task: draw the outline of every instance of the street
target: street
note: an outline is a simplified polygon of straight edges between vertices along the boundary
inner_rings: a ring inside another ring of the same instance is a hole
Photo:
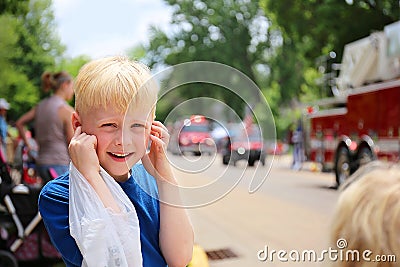
[[[168,156],[176,169],[176,174],[180,184],[184,186],[181,191],[195,230],[195,242],[204,248],[208,253],[211,267],[226,266],[237,267],[260,266],[326,266],[327,260],[313,262],[304,260],[295,261],[288,257],[297,251],[301,254],[304,250],[314,250],[318,257],[323,250],[328,250],[329,225],[338,193],[332,187],[334,180],[333,174],[328,173],[313,172],[305,168],[300,171],[294,171],[290,169],[290,156],[275,157],[271,165],[272,156],[267,161],[266,166],[247,167],[246,161],[234,167],[222,165],[221,159],[217,156],[190,157]],[[262,176],[266,176],[266,180],[255,193],[249,193],[249,185],[252,179],[262,181]],[[279,259],[277,253],[281,249],[288,253]],[[236,185],[233,181],[239,181]]]

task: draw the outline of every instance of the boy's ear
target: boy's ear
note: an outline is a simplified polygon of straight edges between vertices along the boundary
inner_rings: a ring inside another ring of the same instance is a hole
[[[72,123],[74,131],[75,131],[77,127],[81,126],[81,120],[78,113],[77,112],[73,112],[72,117]]]

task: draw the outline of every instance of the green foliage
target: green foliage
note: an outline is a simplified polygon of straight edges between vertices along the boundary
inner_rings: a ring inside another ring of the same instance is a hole
[[[1,96],[11,103],[11,109],[9,113],[9,119],[14,120],[17,118],[17,111],[26,110],[25,106],[35,103],[38,99],[38,92],[29,80],[26,74],[20,71],[20,67],[13,64],[15,57],[21,56],[21,51],[18,45],[19,36],[18,35],[18,28],[20,25],[20,21],[11,15],[6,14],[4,15],[0,15],[0,25],[4,25],[0,29],[0,80]]]
[[[84,55],[74,58],[63,58],[60,63],[57,64],[57,71],[61,71],[62,70],[66,71],[71,75],[74,77],[76,77],[77,76],[80,69],[83,65],[87,63],[91,60],[90,57]]]
[[[59,38],[55,32],[54,16],[51,6],[51,0],[12,1],[0,0],[0,43],[0,80],[1,96],[7,99],[11,104],[11,109],[8,113],[9,120],[15,120],[39,101],[41,97],[41,93],[40,86],[42,73],[47,70],[51,71],[56,69],[56,62],[61,62],[62,54],[65,49],[61,44]]]
[[[316,100],[321,98],[322,94],[321,89],[320,87],[316,86],[315,82],[316,80],[321,78],[321,74],[317,69],[309,67],[304,70],[304,83],[300,86],[301,93],[299,98],[302,103],[310,103]]]
[[[150,28],[150,43],[145,46],[146,52],[145,63],[156,69],[166,65],[172,66],[183,62],[200,61],[209,61],[222,63],[237,69],[258,84],[265,79],[265,74],[259,74],[256,66],[266,64],[265,51],[270,46],[266,30],[269,22],[258,5],[258,1],[209,0],[168,0],[167,3],[174,8],[171,24],[174,32],[165,32],[155,27]],[[221,100],[242,114],[244,109],[244,102],[228,90],[220,89],[216,90],[215,86],[204,84],[190,84],[179,88],[180,98],[187,99],[202,96],[206,96]]]
[[[19,29],[20,38],[18,44],[22,50],[23,56],[15,58],[14,62],[20,66],[22,72],[26,73],[29,78],[36,86],[40,85],[40,76],[45,70],[54,69],[56,60],[60,59],[65,49],[60,43],[60,38],[54,33],[55,28],[53,11],[51,7],[51,0],[31,0],[28,13],[21,21],[21,26]]]
[[[28,12],[29,8],[28,9],[29,0],[0,0],[0,15],[5,14],[12,14],[16,16],[23,16]]]
[[[139,45],[130,49],[129,49],[127,53],[130,58],[134,60],[139,60],[145,57],[146,55],[146,50],[144,46],[143,45]]]
[[[331,96],[330,88],[318,84],[318,79],[321,79],[321,73],[317,72],[318,58],[321,64],[326,64],[328,71],[331,63],[340,62],[345,44],[355,41],[368,35],[375,30],[381,31],[384,26],[397,20],[400,13],[399,2],[394,0],[373,1],[369,0],[348,0],[344,1],[326,0],[282,0],[278,1],[272,0],[261,0],[261,5],[266,15],[272,22],[271,29],[280,32],[281,40],[269,62],[271,73],[266,91],[271,90],[276,90],[280,92],[279,102],[272,105],[279,107],[279,111],[273,108],[274,114],[278,114],[277,123],[278,132],[287,126],[287,114],[296,114],[301,117],[301,109],[308,103],[320,98]],[[327,56],[330,51],[336,51],[336,59],[331,59]],[[299,101],[304,104],[299,106]]]

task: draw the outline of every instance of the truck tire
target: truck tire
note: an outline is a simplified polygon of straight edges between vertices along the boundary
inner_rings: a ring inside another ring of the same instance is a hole
[[[358,163],[358,168],[374,160],[374,157],[371,150],[367,147],[363,146],[365,147],[360,148],[359,152],[358,153],[357,159]]]
[[[248,161],[248,165],[250,166],[254,166],[256,159],[254,158],[249,157]]]
[[[339,186],[351,175],[350,160],[349,152],[347,148],[345,147],[340,147],[338,150],[335,163],[335,171],[337,186]]]

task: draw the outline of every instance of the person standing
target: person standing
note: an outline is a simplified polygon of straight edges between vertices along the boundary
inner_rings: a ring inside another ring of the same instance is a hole
[[[71,122],[72,115],[75,110],[66,102],[72,99],[73,95],[73,77],[64,71],[55,73],[45,72],[42,76],[42,89],[46,92],[52,90],[53,94],[39,102],[39,104],[23,115],[17,120],[16,125],[20,135],[23,139],[29,150],[31,149],[25,134],[25,125],[34,120],[34,127],[36,136],[36,140],[39,145],[39,151],[36,163],[38,172],[44,183],[46,183],[54,178],[54,175],[60,175],[67,171],[70,160],[68,152],[68,145],[73,136],[73,128]],[[53,170],[56,174],[50,172]]]
[[[303,126],[301,120],[298,121],[297,127],[293,134],[291,138],[291,142],[293,143],[293,158],[292,169],[296,170],[300,170],[304,161],[304,153],[305,155],[304,149],[304,145]]]
[[[7,161],[6,154],[6,140],[7,136],[8,126],[6,119],[7,110],[10,108],[10,104],[3,98],[0,98],[0,143],[1,147],[0,148],[5,161],[6,162]]]

